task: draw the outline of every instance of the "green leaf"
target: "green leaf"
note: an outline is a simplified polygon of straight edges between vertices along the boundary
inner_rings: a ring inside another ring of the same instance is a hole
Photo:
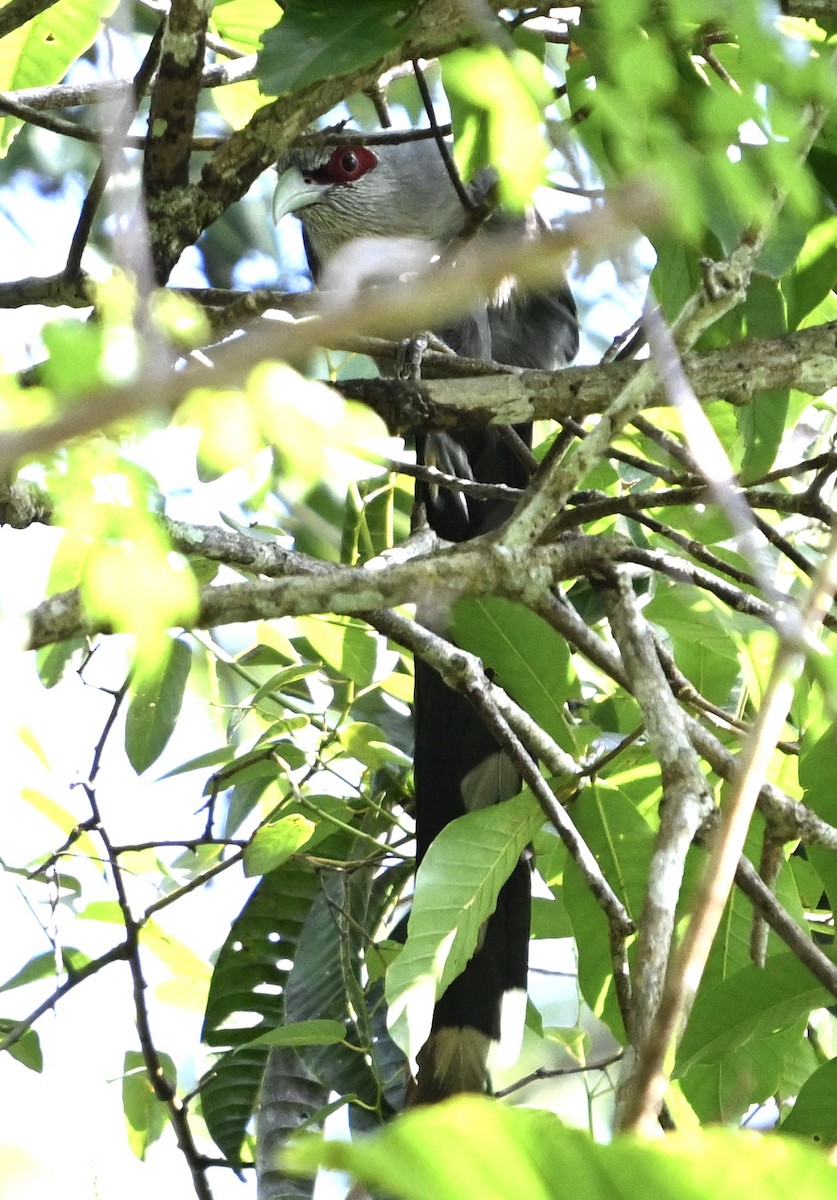
[[[223,746],[195,757],[163,774],[159,779],[169,779],[179,775],[229,762],[234,757],[235,749],[231,746]]]
[[[72,399],[104,383],[105,370],[103,364],[107,333],[101,326],[86,325],[74,320],[53,321],[44,327],[43,338],[48,355],[43,367],[45,383],[60,396]]]
[[[739,889],[734,889],[730,895],[703,974],[701,986],[709,988],[751,965],[750,941],[752,933],[753,915],[752,905]],[[807,932],[807,923],[795,881],[793,865],[804,861],[794,857],[783,865],[774,886],[776,899],[798,924],[801,930]],[[745,856],[751,861],[757,861],[766,833],[765,821],[757,812],[753,818],[744,851]],[[687,862],[687,877],[684,886],[684,898],[687,905],[695,894],[700,878],[700,872],[694,868],[702,866],[703,858]],[[786,952],[786,944],[771,930],[768,935],[766,951],[768,955]]]
[[[219,953],[211,981],[201,1037],[209,1046],[233,1048],[215,1063],[201,1091],[203,1114],[212,1137],[231,1161],[238,1162],[269,1048],[244,1044],[282,1024],[284,1017],[284,992],[306,914],[321,889],[314,871],[291,858],[285,865],[262,878],[234,923]]]
[[[73,834],[80,826],[77,816],[55,800],[34,788],[24,786],[20,793],[21,798],[32,808],[52,823],[67,836]],[[74,845],[77,851],[95,861],[98,857],[99,853],[93,840],[87,832],[83,832],[74,838]]]
[[[141,774],[157,760],[165,748],[173,732],[180,713],[191,666],[191,648],[180,639],[172,639],[169,654],[164,666],[153,674],[145,674],[133,693],[126,716],[125,746],[128,759],[137,774]]]
[[[781,1132],[801,1135],[824,1147],[837,1144],[837,1058],[833,1058],[817,1069],[809,1078],[800,1091],[792,1109],[781,1125]]]
[[[452,980],[458,976],[475,950],[482,924],[495,909],[499,892],[526,846],[543,824],[543,814],[532,796],[526,793],[497,805],[459,817],[444,828],[431,845],[417,872],[414,900],[404,950],[387,972],[386,992],[390,1010],[388,1024],[394,1040],[413,1056],[425,1039],[432,1005]]]
[[[62,0],[4,37],[0,43],[0,90],[7,91],[50,85],[60,81],[69,67],[92,44],[99,30],[102,19],[110,15],[116,6],[116,0]],[[17,118],[5,117],[0,124],[0,153],[4,154],[21,123]]]
[[[244,53],[256,53],[260,48],[264,31],[272,28],[276,23],[276,0],[219,0],[212,8],[210,23],[212,28],[227,42]]]
[[[681,237],[663,232],[654,237],[654,244],[657,256],[657,263],[651,275],[650,285],[654,296],[669,321],[675,320],[685,303],[701,284],[701,255]]]
[[[277,97],[296,91],[321,79],[338,77],[368,65],[401,43],[408,34],[415,20],[415,14],[405,16],[405,5],[397,0],[355,0],[350,4],[325,0],[285,0],[283,18],[263,38],[264,51],[260,57],[259,79],[263,92]]]
[[[834,998],[791,953],[779,953],[769,958],[762,969],[752,964],[709,989],[700,989],[678,1052],[677,1061],[679,1073],[699,1062],[718,1062],[733,1049],[757,1038],[789,1028],[801,1018],[807,1017],[814,1008],[827,1006]]]
[[[350,618],[330,617],[303,617],[298,619],[299,629],[325,664],[340,675],[352,681],[360,687],[366,687],[371,683],[377,660],[377,641],[366,625]]]
[[[286,1157],[286,1164],[311,1171],[324,1164],[357,1173],[376,1191],[413,1200],[457,1200],[478,1196],[486,1200],[521,1200],[548,1200],[552,1193],[535,1160],[535,1139],[539,1136],[545,1146],[561,1136],[562,1126],[552,1114],[531,1110],[521,1121],[522,1110],[509,1109],[477,1098],[460,1098],[401,1116],[376,1136],[353,1144],[361,1152],[345,1155],[336,1144],[307,1138],[292,1145]]]
[[[805,318],[819,306],[834,289],[837,278],[837,216],[832,215],[811,229],[800,253],[796,269],[783,280],[781,285],[787,304],[787,319],[789,329],[798,329]]]
[[[785,1030],[771,1033],[766,1037],[752,1039],[742,1046],[733,1047],[716,1062],[696,1064],[687,1071],[681,1082],[681,1090],[702,1123],[739,1124],[752,1105],[763,1103],[779,1093],[787,1062],[799,1062],[804,1045],[804,1017],[795,1026]]]
[[[48,474],[48,484],[55,501],[55,522],[68,530],[55,555],[61,567],[52,571],[54,575],[74,573],[81,585],[82,601],[89,617],[117,631],[132,633],[136,642],[134,670],[137,681],[164,661],[171,641],[166,631],[176,625],[191,623],[197,613],[197,584],[183,557],[172,552],[171,540],[157,516],[160,497],[155,483],[148,473],[120,454],[115,444],[100,438],[73,441]],[[131,303],[134,294],[129,292],[122,302]],[[113,350],[107,356],[109,361],[118,357]]]
[[[386,742],[384,732],[377,726],[368,722],[354,722],[341,727],[339,734],[340,742],[350,754],[365,766],[374,770],[392,768],[395,764],[406,768],[410,763],[410,758],[398,749]]]
[[[386,1032],[382,982],[361,985],[363,969],[371,950],[363,931],[377,926],[393,894],[403,886],[406,868],[400,867],[394,872],[376,876],[368,867],[350,874],[334,872],[322,878],[322,892],[306,916],[285,993],[285,1015],[288,1023],[326,1017],[343,1025],[345,1044],[327,1050],[313,1045],[300,1051],[300,1056],[311,1072],[340,1094],[356,1097],[358,1103],[350,1102],[349,1116],[352,1128],[362,1128],[388,1117],[403,1100],[404,1062]]]
[[[298,814],[290,814],[266,825],[257,831],[252,841],[245,851],[244,862],[246,876],[264,875],[279,867],[299,849],[309,841],[316,828],[315,823]]]
[[[572,815],[577,828],[595,856],[604,875],[633,918],[637,920],[641,913],[654,838],[651,828],[621,790],[603,782],[582,791],[573,806]],[[613,963],[606,919],[575,863],[568,857],[564,874],[563,900],[575,934],[579,958],[579,983],[586,1002],[597,1016],[606,1022],[617,1039],[624,1042],[625,1034],[613,984]]]
[[[322,1126],[328,1115],[343,1106],[344,1100],[340,1098],[329,1104],[329,1088],[311,1076],[296,1050],[278,1046],[269,1051],[260,1085],[255,1127],[258,1191],[266,1200],[312,1200],[315,1182],[291,1181],[280,1165],[281,1156],[290,1136],[302,1127]]]
[[[746,448],[740,472],[744,480],[758,478],[772,468],[784,434],[790,396],[789,388],[759,392],[750,403],[738,411],[739,427],[745,439]],[[778,282],[759,275],[753,275],[744,306],[748,335],[755,337],[776,337],[784,335],[788,329],[787,310],[784,296]]]
[[[317,673],[320,669],[318,664],[296,664],[282,668],[280,671],[274,673],[265,683],[261,685],[253,695],[252,702],[254,706],[267,698],[276,699],[278,695],[281,701],[281,693],[288,689],[289,685]],[[282,715],[286,712],[279,704]]]
[[[284,1046],[310,1046],[314,1045],[327,1046],[335,1045],[344,1041],[346,1034],[345,1026],[339,1021],[320,1019],[313,1019],[284,1025],[261,1035],[252,1041],[251,1045]]]
[[[536,187],[544,182],[548,148],[542,132],[542,105],[548,101],[542,63],[522,48],[508,52],[495,45],[486,44],[479,47],[458,50],[442,58],[442,73],[446,92],[451,96],[454,115],[467,113],[464,129],[457,130],[457,159],[466,177],[477,167],[491,165],[499,173],[501,198],[507,209],[520,210],[527,206]],[[469,141],[477,140],[486,148],[486,161],[479,161]]]
[[[507,1107],[483,1097],[459,1097],[437,1105],[416,1108],[388,1124],[377,1135],[350,1143],[308,1136],[296,1140],[284,1158],[284,1166],[309,1175],[322,1168],[349,1171],[371,1188],[401,1200],[457,1200],[478,1195],[483,1200],[560,1200],[567,1195],[567,1181],[571,1179],[573,1200],[618,1200],[630,1196],[677,1197],[682,1200],[784,1200],[804,1195],[805,1200],[832,1200],[836,1173],[826,1157],[791,1139],[720,1130],[672,1134],[655,1142],[623,1137],[608,1145],[597,1144],[586,1132],[565,1127],[554,1114],[540,1110]]]
[[[204,1003],[210,979],[210,968],[206,961],[184,942],[160,926],[155,919],[150,918],[143,924],[140,934],[142,946],[149,948],[169,970],[181,991],[181,996],[177,1002],[182,1006],[190,1006],[190,1001],[196,993]]]
[[[833,826],[837,821],[837,724],[833,724],[818,737],[814,731],[803,736],[800,753],[799,781],[804,790],[804,801],[821,818]],[[833,851],[812,843],[806,847],[806,853],[818,872],[832,907],[837,906],[837,860]]]
[[[30,1028],[13,1044],[8,1047],[8,1053],[23,1065],[36,1073],[40,1073],[43,1068],[43,1057],[37,1032]],[[0,1040],[6,1037],[18,1023],[13,1020],[0,1017]]]
[[[728,608],[705,591],[684,584],[668,585],[661,582],[645,611],[647,618],[664,629],[670,638],[678,666],[699,692],[714,703],[727,706],[741,684],[741,672],[736,647],[730,638],[731,623],[742,629],[752,628],[757,623],[741,614],[731,613]]]
[[[50,951],[33,957],[27,964],[0,986],[0,992],[8,991],[45,978],[56,977],[56,955]],[[79,950],[71,947],[65,947],[60,950],[62,966],[70,977],[90,961],[89,957]]]
[[[566,701],[578,695],[578,685],[566,641],[541,618],[528,609],[500,597],[479,601],[465,599],[457,601],[452,608],[451,631],[458,645],[480,656],[487,671],[497,678],[498,683],[565,749],[571,752],[575,749],[574,740],[564,714]]]
[[[36,655],[38,675],[44,688],[52,688],[62,680],[69,669],[78,667],[89,650],[88,639],[80,636],[40,648]]]
[[[391,548],[394,542],[394,521],[396,517],[396,498],[405,494],[399,488],[396,476],[388,472],[381,476],[351,482],[347,490],[341,541],[341,562],[353,564],[359,560],[366,561]]]
[[[557,898],[550,900],[543,897],[532,897],[532,911],[531,930],[533,939],[572,937],[572,929],[563,903]]]
[[[158,1140],[166,1126],[168,1117],[167,1107],[155,1094],[148,1076],[144,1055],[139,1051],[130,1050],[125,1053],[123,1066],[122,1095],[129,1145],[138,1159],[144,1161],[149,1146]],[[176,1069],[172,1059],[168,1055],[158,1052],[165,1079],[173,1089],[176,1085]]]

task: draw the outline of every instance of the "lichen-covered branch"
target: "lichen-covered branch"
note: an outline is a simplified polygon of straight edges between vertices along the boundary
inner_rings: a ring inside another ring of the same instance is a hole
[[[659,1002],[672,945],[675,916],[688,852],[697,832],[715,805],[689,736],[681,710],[672,693],[655,650],[651,629],[640,612],[630,584],[624,575],[618,573],[596,585],[634,695],[641,710],[649,743],[661,770],[663,797],[660,806],[660,823],[649,868],[632,983],[631,1037],[635,1048],[644,1044]]]
[[[420,601],[423,596],[432,596],[434,605],[446,605],[463,595],[479,596],[500,594],[527,602],[550,590],[558,581],[588,573],[617,556],[623,545],[621,538],[579,537],[565,544],[545,547],[534,553],[516,555],[487,544],[479,546],[471,542],[420,561],[384,565],[380,570],[348,567],[317,574],[204,587],[194,628],[207,628],[233,623],[320,612],[363,614],[370,610]],[[78,591],[70,591],[48,598],[30,614],[29,650],[66,638],[109,631],[85,614]]]

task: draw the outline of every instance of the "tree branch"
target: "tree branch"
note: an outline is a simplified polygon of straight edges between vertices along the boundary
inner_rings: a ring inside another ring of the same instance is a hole
[[[123,941],[89,962],[75,971],[26,1017],[14,1024],[0,1040],[0,1052],[7,1050],[21,1039],[42,1015],[54,1008],[58,1001],[80,984],[99,972],[102,968],[116,961],[127,961],[129,954],[129,946],[127,941]]]
[[[648,881],[638,936],[638,945],[632,983],[633,1002],[629,1029],[635,1049],[644,1046],[659,1003],[672,946],[673,928],[687,854],[698,830],[715,806],[690,740],[681,710],[672,694],[655,651],[652,633],[640,612],[632,589],[625,576],[618,573],[597,585],[634,696],[639,704],[652,750],[661,768],[663,795],[660,806],[660,823],[648,872]]]
[[[0,11],[0,40],[55,4],[58,0],[9,0]]]
[[[625,1095],[622,1128],[644,1130],[653,1128],[666,1086],[665,1062],[691,1005],[734,879],[769,758],[778,739],[811,638],[837,590],[837,530],[809,591],[798,627],[791,625],[779,646],[757,720],[739,758],[733,788],[725,806],[689,924],[669,975],[647,1040],[642,1049]]]
[[[618,555],[623,547],[623,539],[607,537],[583,538],[517,555],[487,544],[467,543],[418,562],[393,562],[378,570],[379,560],[370,568],[341,567],[327,573],[211,586],[202,589],[198,617],[187,627],[208,628],[231,623],[321,612],[362,615],[370,610],[414,602],[423,595],[432,595],[436,605],[449,605],[461,595],[481,596],[499,594],[528,603],[561,580],[587,574]],[[110,631],[106,625],[85,615],[77,590],[50,597],[29,614],[30,634],[26,649],[35,649],[62,639]]]
[[[177,1141],[191,1174],[197,1200],[212,1200],[204,1162],[195,1145],[185,1106],[166,1077],[161,1059],[153,1039],[146,997],[147,987],[142,968],[140,945],[141,922],[134,917],[126,890],[122,866],[101,817],[95,787],[105,743],[113,727],[117,713],[127,693],[127,684],[112,694],[111,709],[96,747],[88,780],[83,785],[90,806],[92,822],[104,847],[110,867],[118,904],[125,927],[125,954],[132,977],[136,1027],[149,1083],[156,1097],[166,1106]]]
[[[534,610],[606,675],[630,692],[631,685],[620,658],[614,649],[585,623],[571,604],[561,595],[542,596]],[[820,845],[837,852],[837,829],[823,820],[803,803],[794,800],[770,783],[762,783],[758,796],[758,807],[776,835],[786,842],[796,840]],[[736,773],[736,757],[694,717],[686,712],[685,719],[690,738],[699,753],[722,779],[732,780]]]
[[[172,0],[162,39],[157,82],[152,94],[148,123],[148,138],[143,165],[143,184],[148,213],[152,226],[158,213],[165,212],[167,194],[187,186],[189,161],[201,82],[201,73],[205,52],[205,38],[211,5],[204,0]]]

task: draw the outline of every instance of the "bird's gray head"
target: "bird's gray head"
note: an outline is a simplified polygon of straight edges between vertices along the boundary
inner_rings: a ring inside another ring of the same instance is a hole
[[[373,148],[360,145],[296,149],[277,163],[279,178],[273,202],[273,217],[277,223],[285,214],[295,213],[303,224],[314,259],[321,264],[349,241],[359,237],[417,238],[444,243],[456,235],[464,225],[466,215],[434,141],[430,140],[394,144]]]

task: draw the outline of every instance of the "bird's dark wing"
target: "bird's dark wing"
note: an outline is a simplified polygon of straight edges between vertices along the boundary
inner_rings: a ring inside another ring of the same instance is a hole
[[[512,293],[503,304],[488,307],[481,322],[471,316],[454,328],[443,331],[442,337],[457,353],[529,369],[553,370],[570,362],[578,350],[578,331],[576,307],[569,286],[564,285],[550,292],[522,297]],[[417,438],[417,461],[462,479],[480,483],[498,483],[524,489],[529,478],[523,463],[496,427],[491,426],[477,430],[433,434]],[[514,508],[508,502],[473,500],[457,492],[420,482],[416,490],[416,501],[424,505],[429,525],[446,541],[460,542],[495,529],[507,520]],[[521,424],[513,427],[526,445],[531,445],[531,424]],[[474,330],[484,327],[479,336]]]

